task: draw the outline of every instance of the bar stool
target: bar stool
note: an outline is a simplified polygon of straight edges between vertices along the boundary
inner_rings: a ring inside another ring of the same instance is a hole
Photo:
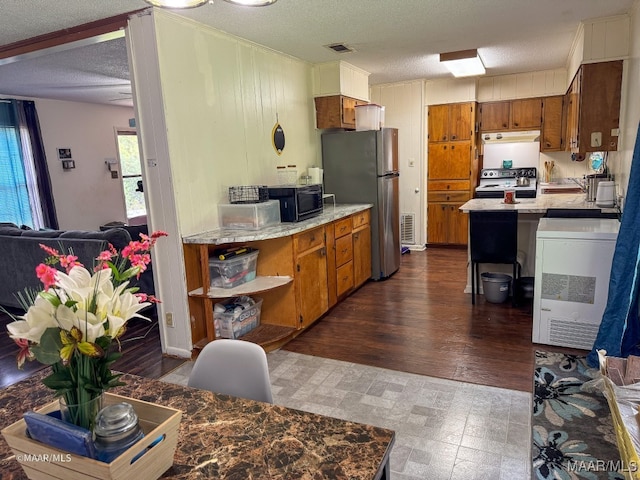
[[[521,273],[521,265],[518,259],[517,241],[518,213],[515,209],[504,211],[470,211],[470,218],[469,222],[472,292],[472,304],[475,304],[475,297],[479,281],[479,263],[505,264],[513,264],[513,285]],[[514,306],[516,302],[514,294],[512,299]]]

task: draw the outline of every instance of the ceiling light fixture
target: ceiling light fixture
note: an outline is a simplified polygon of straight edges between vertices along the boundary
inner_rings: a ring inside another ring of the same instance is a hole
[[[153,6],[163,8],[171,8],[180,9],[193,8],[198,7],[210,2],[210,0],[144,0]]]
[[[233,4],[245,6],[250,6],[254,7],[259,6],[267,6],[275,3],[278,0],[224,0],[226,1]]]
[[[478,54],[477,49],[471,49],[462,51],[443,53],[440,54],[440,60],[455,77],[464,77],[469,76],[482,75],[486,73],[483,63]]]

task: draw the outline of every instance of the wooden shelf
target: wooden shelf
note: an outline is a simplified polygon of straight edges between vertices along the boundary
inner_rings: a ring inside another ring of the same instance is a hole
[[[289,276],[258,276],[253,280],[233,288],[210,287],[206,294],[203,288],[199,288],[189,292],[189,296],[211,298],[224,298],[243,295],[248,295],[268,291],[285,285],[293,281],[293,278]]]
[[[256,328],[240,338],[242,340],[249,341],[260,345],[268,352],[279,348],[296,336],[298,330],[292,327],[281,326],[268,324],[259,324]],[[193,345],[194,359],[209,341],[206,337]]]

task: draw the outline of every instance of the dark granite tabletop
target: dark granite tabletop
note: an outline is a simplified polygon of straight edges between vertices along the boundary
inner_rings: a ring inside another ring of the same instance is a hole
[[[110,392],[182,410],[182,418],[173,466],[161,478],[202,479],[209,478],[233,480],[265,479],[294,480],[346,479],[350,480],[388,478],[389,473],[388,458],[394,439],[394,432],[386,429],[360,424],[283,407],[242,399],[125,374],[121,379],[127,384]],[[49,371],[45,370],[25,380],[0,391],[0,430],[20,419],[23,412],[42,406],[54,399],[51,391],[39,382]],[[4,439],[0,438],[0,476],[3,480],[27,478]]]

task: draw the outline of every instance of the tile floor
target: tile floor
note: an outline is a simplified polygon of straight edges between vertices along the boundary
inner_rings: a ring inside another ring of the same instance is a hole
[[[392,480],[485,480],[509,480],[530,478],[530,425],[531,395],[527,393],[440,379],[300,354],[281,350],[267,354],[275,404],[391,429],[396,432],[396,440],[391,455]],[[186,385],[192,364],[188,362],[162,378],[163,381]]]

